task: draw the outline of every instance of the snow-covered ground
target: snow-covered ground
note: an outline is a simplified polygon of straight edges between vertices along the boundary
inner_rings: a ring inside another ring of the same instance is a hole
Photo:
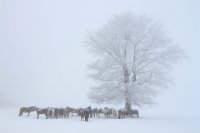
[[[99,119],[95,118],[89,119],[89,122],[85,122],[81,121],[79,117],[71,117],[68,119],[45,119],[43,115],[40,119],[36,119],[36,114],[34,113],[30,114],[30,118],[25,115],[22,117],[18,117],[18,109],[0,109],[0,132],[3,133],[80,133],[113,133],[111,132],[120,133],[196,133],[200,131],[200,119],[192,117],[192,118],[187,117],[169,116],[160,116],[153,113],[147,111],[143,111],[140,118],[126,119]]]

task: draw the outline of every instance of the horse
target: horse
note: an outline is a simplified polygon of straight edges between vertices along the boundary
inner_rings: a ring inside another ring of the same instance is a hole
[[[59,108],[54,108],[54,116],[57,120],[59,118],[60,114]]]
[[[89,106],[85,109],[88,109],[90,118],[93,117],[93,111],[91,107],[92,106]]]
[[[36,106],[33,106],[29,107],[21,107],[19,112],[19,116],[22,116],[24,112],[25,113],[28,113],[27,117],[28,116],[29,117],[30,112],[32,112],[36,111],[37,107]]]
[[[54,114],[55,110],[54,108],[48,108],[48,113],[49,111],[48,116],[50,118],[54,118]]]
[[[71,114],[72,117],[73,115],[73,113],[77,113],[77,109],[69,107],[66,107],[66,108]]]
[[[49,117],[49,108],[37,108],[36,113],[37,111],[37,119],[39,119],[39,115],[42,114],[44,114],[46,117],[47,120]]]
[[[113,119],[117,118],[117,110],[113,108],[111,109],[112,113],[112,117]]]
[[[84,110],[85,117],[85,121],[88,122],[90,111],[87,109]]]
[[[78,116],[80,116],[81,117],[81,121],[84,120],[84,109],[82,108],[78,108],[78,113],[77,111]]]
[[[88,122],[89,116],[89,109],[87,108],[79,108],[78,110],[78,114],[81,118],[81,121],[84,121],[85,119],[85,122]]]
[[[95,109],[92,109],[92,112],[94,117],[97,116],[98,109],[97,108],[93,108]]]
[[[59,108],[59,117],[63,118],[64,116],[64,108]]]
[[[98,118],[100,118],[100,114],[104,114],[104,109],[101,109],[101,108],[97,110],[97,114]]]
[[[129,113],[127,109],[119,109],[118,112],[118,119],[124,119],[127,115],[128,117]]]
[[[111,118],[112,113],[112,109],[105,107],[103,110],[104,116],[107,118]]]
[[[64,118],[69,118],[70,110],[69,108],[65,108],[63,111],[63,114]]]
[[[133,117],[133,115],[136,115],[137,118],[139,118],[139,111],[136,109],[133,110],[132,108],[130,111],[130,116]]]
[[[99,119],[100,117],[100,115],[103,114],[105,118],[111,118],[112,114],[112,109],[110,108],[105,107],[104,109],[99,108],[101,109],[97,109],[97,115]]]

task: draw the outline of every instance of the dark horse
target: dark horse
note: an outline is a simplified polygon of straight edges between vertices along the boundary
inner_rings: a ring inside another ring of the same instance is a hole
[[[130,112],[130,116],[133,117],[133,115],[136,115],[137,118],[139,118],[139,111],[136,109],[131,109]]]
[[[22,116],[24,112],[25,113],[28,113],[27,117],[28,115],[29,117],[30,112],[32,112],[36,111],[37,107],[36,106],[33,106],[29,107],[21,107],[19,112],[19,116]]]
[[[84,110],[85,117],[85,121],[88,122],[89,116],[91,113],[91,110],[87,109]],[[90,117],[91,117],[92,116],[90,116]]]
[[[93,117],[93,111],[91,107],[92,106],[89,106],[86,108],[89,112],[89,116],[90,118]]]
[[[126,115],[127,117],[128,115],[129,114],[127,109],[119,109],[118,112],[118,119],[125,119]]]
[[[130,109],[130,111],[129,111],[126,109],[119,109],[118,112],[118,118],[121,119],[125,119],[123,118],[130,116],[128,117],[133,117],[135,114],[138,119],[139,117],[139,111],[136,109]]]
[[[84,121],[84,118],[87,123],[89,118],[90,112],[88,108],[79,108],[78,110],[78,114],[81,118],[81,121]]]

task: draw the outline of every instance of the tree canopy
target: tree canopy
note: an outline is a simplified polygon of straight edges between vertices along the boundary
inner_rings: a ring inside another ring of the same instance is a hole
[[[95,80],[96,86],[91,87],[91,90],[89,94],[89,98],[94,102],[99,103],[112,103],[119,104],[129,102],[133,105],[140,106],[155,104],[154,99],[162,88],[167,88],[171,84],[170,71],[173,67],[174,63],[180,60],[184,56],[184,52],[178,45],[174,44],[172,40],[169,36],[163,25],[159,22],[145,15],[137,15],[130,13],[122,13],[114,16],[105,24],[98,30],[94,31],[88,33],[87,41],[88,47],[89,52],[93,53],[97,60],[90,64],[89,67],[91,69],[91,73],[88,76]]]

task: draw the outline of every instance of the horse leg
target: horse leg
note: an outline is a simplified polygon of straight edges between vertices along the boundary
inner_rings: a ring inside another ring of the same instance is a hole
[[[49,116],[48,113],[45,113],[46,118],[47,120]]]
[[[22,116],[22,111],[20,109],[19,116]]]
[[[69,111],[67,114],[67,118],[69,118]]]
[[[37,113],[37,119],[39,119],[39,113]]]

